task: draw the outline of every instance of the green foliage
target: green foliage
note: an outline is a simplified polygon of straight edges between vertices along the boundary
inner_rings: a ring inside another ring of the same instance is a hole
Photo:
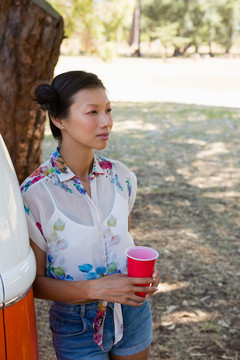
[[[133,13],[134,0],[48,0],[51,5],[62,15],[65,25],[65,33],[66,37],[79,38],[79,50],[86,53],[96,53],[104,58],[108,58],[113,56],[115,49],[111,43],[121,41],[125,35],[126,28],[129,28],[131,23],[131,16],[128,15]]]
[[[151,31],[151,38],[154,39],[160,39],[161,42],[165,47],[171,45],[178,48],[182,47],[186,45],[190,42],[190,38],[178,36],[179,24],[176,22],[173,23],[169,23],[164,26],[160,27],[156,27],[152,33]]]
[[[48,0],[51,4],[62,16],[64,20],[65,26],[65,35],[68,37],[78,37],[81,44],[81,50],[84,51],[93,52],[96,46],[96,43],[99,39],[99,34],[101,34],[101,24],[96,14],[95,8],[93,0]]]
[[[221,44],[226,48],[226,52],[228,52],[232,45],[232,43],[234,36],[239,29],[240,21],[240,6],[239,1],[232,0],[229,0],[220,2],[218,9],[219,9],[219,14],[221,18],[221,26],[218,26],[218,30],[216,35],[217,41]]]
[[[197,50],[200,45],[205,44],[210,45],[214,42],[223,46],[227,53],[232,45],[232,41],[235,36],[239,35],[240,15],[240,7],[239,0],[183,0],[142,0],[142,28],[146,37],[146,33],[150,40],[158,38],[164,46],[169,44],[175,48],[181,48],[182,54],[189,46],[194,45]]]
[[[212,44],[216,43],[222,46],[227,53],[232,46],[234,37],[240,36],[240,0],[234,0],[134,0],[48,0],[51,5],[61,14],[64,19],[65,25],[65,33],[67,37],[73,37],[79,39],[79,51],[87,53],[96,53],[105,59],[113,57],[116,51],[116,44],[123,40],[128,42],[130,33],[134,9],[138,1],[141,3],[141,39],[145,41],[150,41],[158,39],[164,47],[173,47],[178,54],[182,54],[191,46],[195,46],[196,52],[201,45],[208,45],[211,53]]]
[[[118,41],[123,39],[124,28],[129,27],[132,19],[131,15],[133,10],[134,1],[124,0],[102,0],[97,2],[96,7],[97,16],[101,23],[103,27],[103,36],[106,41]]]

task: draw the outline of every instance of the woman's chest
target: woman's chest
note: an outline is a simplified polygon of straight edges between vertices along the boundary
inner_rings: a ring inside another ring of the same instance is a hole
[[[117,272],[126,272],[126,265],[124,253],[126,248],[134,244],[131,236],[128,231],[128,202],[120,194],[116,193],[113,205],[106,217],[104,219],[101,210],[91,200],[91,208],[92,224],[88,226],[81,223],[81,221],[73,221],[66,213],[55,206],[53,214],[49,218],[43,231],[48,245],[48,270],[51,269],[50,274],[56,276],[56,269],[65,274],[79,280],[90,279]]]

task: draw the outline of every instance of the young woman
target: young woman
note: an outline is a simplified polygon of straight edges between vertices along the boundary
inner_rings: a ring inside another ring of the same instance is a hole
[[[156,292],[160,274],[156,270],[151,278],[144,279],[144,283],[151,283],[151,286],[139,287],[143,282],[143,278],[132,278],[127,276],[125,249],[133,245],[133,240],[129,232],[130,222],[130,213],[134,203],[136,194],[136,176],[121,162],[107,159],[95,154],[93,150],[101,150],[106,147],[113,124],[110,103],[101,80],[96,75],[81,71],[71,71],[59,75],[53,80],[51,85],[45,84],[39,85],[35,90],[35,102],[42,110],[47,110],[53,135],[59,141],[59,145],[50,158],[25,180],[21,187],[26,210],[30,236],[37,263],[37,273],[34,285],[35,297],[52,300],[50,312],[50,325],[53,336],[53,342],[58,360],[86,360],[121,359],[144,360],[148,358],[149,347],[152,340],[152,324],[150,307],[147,298]],[[145,298],[135,295],[137,291],[147,292]]]

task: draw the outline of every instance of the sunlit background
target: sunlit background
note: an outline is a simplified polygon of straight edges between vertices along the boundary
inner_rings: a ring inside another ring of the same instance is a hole
[[[196,0],[192,1],[180,0],[73,0],[48,0],[62,15],[65,22],[65,37],[61,46],[61,55],[56,70],[56,74],[71,69],[82,69],[96,73],[101,77],[109,91],[111,100],[118,101],[155,101],[235,107],[239,107],[240,79],[239,63],[240,49],[240,0]]]
[[[153,312],[154,339],[149,359],[192,360],[238,359],[240,350],[239,283],[240,187],[239,152],[240,81],[240,0],[138,0],[51,0],[50,3],[64,16],[66,37],[61,45],[61,54],[55,70],[55,74],[74,69],[94,72],[103,80],[113,105],[114,128],[108,147],[102,155],[123,161],[136,173],[138,180],[138,193],[132,217],[132,233],[137,245],[151,245],[159,251],[160,256],[157,262],[162,281],[156,294],[150,299]],[[40,339],[40,354],[46,359],[46,351],[50,360],[55,359],[44,320],[46,309],[40,300],[37,309]],[[47,124],[45,134],[43,158],[47,159],[56,145],[53,141]]]

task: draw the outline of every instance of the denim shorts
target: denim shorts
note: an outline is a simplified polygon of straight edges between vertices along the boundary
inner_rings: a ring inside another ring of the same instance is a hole
[[[58,360],[105,360],[109,359],[109,353],[123,356],[136,354],[147,348],[152,343],[152,319],[150,306],[147,299],[140,308],[126,305],[122,305],[123,321],[123,336],[121,340],[114,345],[114,322],[113,317],[114,303],[108,303],[104,325],[103,342],[103,350],[93,341],[93,323],[98,310],[98,301],[85,304],[74,305],[57,302],[51,303],[50,316],[50,327],[52,331],[53,343]]]

